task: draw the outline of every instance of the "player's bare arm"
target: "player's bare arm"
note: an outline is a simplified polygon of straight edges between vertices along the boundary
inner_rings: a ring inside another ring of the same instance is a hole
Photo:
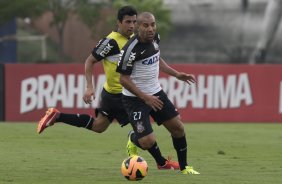
[[[94,90],[92,78],[93,74],[93,68],[94,64],[98,62],[97,59],[94,58],[92,54],[90,54],[87,58],[85,62],[85,76],[87,85],[86,88],[83,98],[83,99],[86,104],[90,104],[92,101],[92,96],[94,100],[95,98],[95,90]]]
[[[162,109],[163,105],[163,103],[157,96],[149,95],[144,94],[140,89],[136,87],[136,86],[132,81],[130,78],[130,76],[128,75],[121,74],[120,79],[120,83],[128,90],[132,93],[134,94],[141,99],[148,105],[153,108],[154,112],[155,111]]]
[[[195,83],[196,81],[194,75],[185,73],[183,72],[179,72],[172,68],[168,65],[167,64],[161,57],[160,60],[158,61],[160,61],[159,65],[160,71],[161,71],[169,75],[176,77],[178,79],[188,83],[188,84]]]

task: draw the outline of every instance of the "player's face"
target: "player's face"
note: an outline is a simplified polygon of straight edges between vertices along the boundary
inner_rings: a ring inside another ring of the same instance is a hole
[[[154,39],[156,32],[156,24],[154,16],[149,16],[151,17],[144,17],[142,21],[140,23],[138,27],[138,29],[139,35],[142,41],[143,40],[145,42],[152,42]]]
[[[136,19],[136,15],[132,16],[125,15],[122,21],[118,23],[119,28],[119,32],[124,36],[129,38],[133,33],[135,29]]]

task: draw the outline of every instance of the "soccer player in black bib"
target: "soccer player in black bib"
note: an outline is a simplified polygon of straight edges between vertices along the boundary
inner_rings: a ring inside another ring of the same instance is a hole
[[[164,60],[160,57],[160,50],[159,46],[160,38],[156,31],[156,23],[154,15],[148,12],[144,12],[137,16],[137,27],[138,33],[128,41],[121,51],[120,61],[118,62],[117,72],[121,73],[120,80],[123,87],[122,93],[123,95],[123,104],[129,116],[130,122],[134,130],[129,137],[129,143],[133,143],[142,149],[147,150],[153,155],[154,155],[156,160],[162,159],[150,121],[150,116],[155,120],[158,125],[164,125],[166,129],[171,133],[173,145],[177,153],[181,173],[186,174],[201,174],[194,170],[193,167],[188,165],[187,158],[187,145],[184,127],[177,110],[162,89],[158,80],[159,70],[177,78],[190,84],[195,82],[194,76],[192,75],[177,71],[167,65]]]
[[[122,87],[119,81],[120,75],[116,71],[117,63],[118,65],[120,51],[133,34],[136,22],[137,12],[132,6],[125,6],[120,8],[117,15],[117,30],[113,31],[104,38],[99,41],[85,61],[85,76],[87,84],[83,98],[85,103],[90,104],[95,96],[95,92],[92,79],[93,75],[93,68],[96,63],[102,62],[106,77],[106,78],[101,95],[101,100],[99,106],[96,110],[97,117],[94,119],[91,115],[85,114],[69,114],[61,112],[55,108],[49,108],[43,118],[38,122],[37,132],[41,133],[48,127],[60,122],[78,127],[82,127],[98,133],[104,132],[115,118],[121,126],[123,126],[129,123],[128,116],[121,103],[121,95]]]

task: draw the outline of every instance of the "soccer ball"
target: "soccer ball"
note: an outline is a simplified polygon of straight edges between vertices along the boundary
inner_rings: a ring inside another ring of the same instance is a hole
[[[127,179],[132,181],[141,180],[147,175],[148,170],[148,166],[146,161],[141,157],[136,155],[136,156],[129,157],[125,159],[122,163],[121,168],[122,175]]]

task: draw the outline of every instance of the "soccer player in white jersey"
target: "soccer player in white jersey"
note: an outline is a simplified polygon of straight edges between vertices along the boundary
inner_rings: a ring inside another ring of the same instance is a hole
[[[137,16],[137,27],[138,33],[128,41],[121,51],[121,57],[117,68],[117,72],[121,73],[120,80],[123,87],[122,93],[123,95],[123,103],[129,116],[130,122],[134,130],[129,137],[129,142],[143,149],[154,153],[153,155],[158,156],[159,149],[156,140],[150,121],[150,116],[155,120],[158,125],[164,125],[166,129],[171,133],[173,145],[177,153],[180,169],[182,174],[201,174],[194,170],[192,166],[188,165],[187,158],[187,145],[184,127],[177,110],[162,89],[158,80],[159,70],[177,78],[190,84],[195,82],[194,76],[192,75],[177,71],[167,65],[165,61],[160,56],[159,44],[160,40],[159,36],[156,32],[156,23],[154,15],[148,12],[144,12]],[[154,159],[162,159],[160,157]]]
[[[100,40],[100,42],[94,48],[92,52],[85,61],[85,74],[87,83],[87,87],[83,99],[86,103],[90,104],[95,95],[92,78],[94,65],[102,61],[106,77],[106,81],[101,92],[101,100],[99,108],[96,109],[97,118],[93,118],[91,115],[85,114],[69,114],[61,112],[55,108],[49,108],[46,113],[38,123],[37,132],[42,133],[47,128],[55,124],[60,122],[77,127],[82,127],[93,131],[94,132],[101,133],[105,131],[115,118],[122,127],[129,123],[128,116],[122,104],[122,87],[119,81],[120,74],[116,72],[116,69],[119,59],[120,50],[126,43],[133,33],[136,20],[137,12],[132,6],[125,6],[120,8],[117,15],[118,25],[117,31],[113,31],[106,37]],[[172,161],[171,158],[166,159],[161,156],[161,159],[156,160],[157,166],[160,169],[179,169],[179,165],[177,161]],[[128,144],[129,156],[132,156],[138,154],[136,145]]]

